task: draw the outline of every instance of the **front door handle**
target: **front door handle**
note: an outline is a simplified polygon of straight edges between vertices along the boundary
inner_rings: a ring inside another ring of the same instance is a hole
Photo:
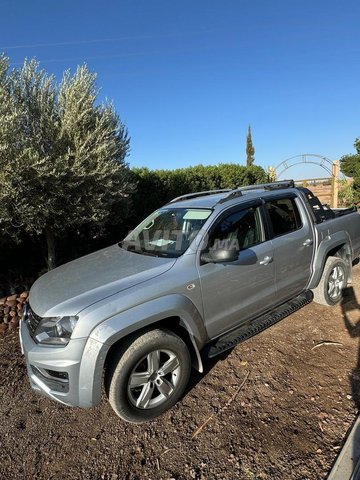
[[[264,259],[259,262],[260,265],[267,265],[272,262],[273,258],[269,256],[265,256]]]
[[[303,243],[304,246],[311,246],[313,244],[313,240],[311,239],[306,239]]]

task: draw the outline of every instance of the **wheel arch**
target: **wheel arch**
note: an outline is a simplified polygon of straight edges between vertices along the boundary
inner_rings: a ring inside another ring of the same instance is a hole
[[[348,243],[342,243],[344,244],[340,244],[335,247],[329,252],[328,257],[331,256],[342,258],[346,263],[347,267],[347,279],[348,283],[351,283],[352,279],[352,254],[350,246]]]
[[[352,250],[350,237],[347,232],[341,231],[327,237],[320,243],[314,265],[314,273],[308,288],[311,289],[317,287],[321,279],[325,265],[328,257],[335,256],[344,259],[347,265],[348,282],[351,283],[352,277]]]
[[[163,329],[168,330],[176,334],[184,341],[188,348],[191,356],[192,366],[201,373],[203,372],[203,366],[199,348],[192,332],[183,320],[178,316],[170,316],[172,317],[167,317],[150,324],[145,327],[128,334],[114,341],[108,350],[105,358],[104,365],[105,368],[110,359],[119,348],[129,339],[136,334],[141,334],[154,329]]]

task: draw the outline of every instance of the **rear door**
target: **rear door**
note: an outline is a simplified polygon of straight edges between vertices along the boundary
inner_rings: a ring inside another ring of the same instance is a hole
[[[314,234],[312,225],[299,198],[294,194],[282,196],[279,193],[279,196],[265,201],[265,211],[267,215],[270,229],[273,237],[274,259],[277,289],[276,299],[278,303],[291,298],[304,291],[311,275],[312,262],[314,251]]]
[[[207,248],[212,248],[216,242],[221,242],[224,246],[227,242],[230,247],[235,245],[241,250],[238,259],[230,263],[211,263],[201,264],[199,255],[198,268],[202,292],[205,321],[209,337],[212,338],[235,327],[248,319],[257,315],[268,309],[272,306],[276,292],[275,277],[275,271],[273,259],[273,246],[264,227],[261,200],[255,205],[232,208],[222,214],[209,233],[209,240]]]

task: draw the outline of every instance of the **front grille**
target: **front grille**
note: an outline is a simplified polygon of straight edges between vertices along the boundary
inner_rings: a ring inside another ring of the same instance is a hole
[[[35,334],[35,332],[41,320],[41,317],[40,317],[33,312],[30,306],[28,306],[26,312],[25,318],[24,319],[28,327],[31,337],[34,338]]]

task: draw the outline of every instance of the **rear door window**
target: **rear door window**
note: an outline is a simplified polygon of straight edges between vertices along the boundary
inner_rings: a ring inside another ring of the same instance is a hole
[[[297,206],[293,198],[284,198],[266,202],[266,208],[268,212],[272,226],[274,235],[276,237],[298,230],[302,227],[302,223],[300,214]]]

